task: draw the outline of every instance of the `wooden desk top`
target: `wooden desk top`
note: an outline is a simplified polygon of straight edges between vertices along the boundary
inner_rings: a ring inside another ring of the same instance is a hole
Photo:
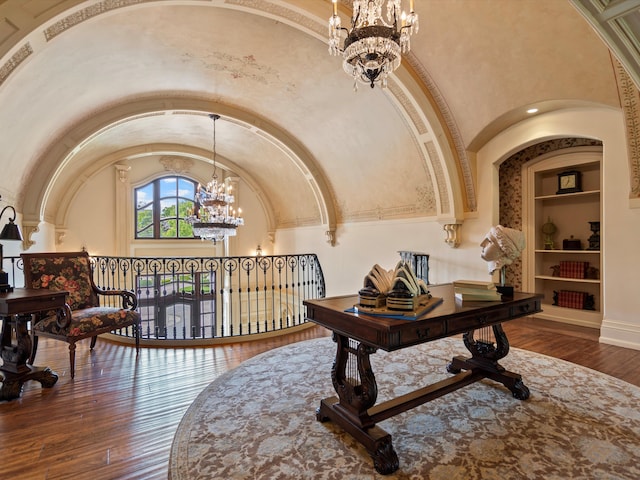
[[[398,319],[367,315],[361,312],[351,313],[345,311],[358,303],[358,295],[353,295],[303,301],[307,308],[307,319],[335,332],[387,351],[391,351],[437,339],[458,334],[540,312],[543,295],[537,294],[516,292],[513,298],[505,299],[499,302],[462,302],[455,299],[453,285],[430,285],[429,290],[433,296],[442,298],[443,302],[415,320]]]
[[[46,289],[15,288],[13,292],[0,293],[0,316],[5,316],[35,313],[40,311],[57,309],[64,306],[66,297],[69,292],[63,291],[53,291]]]

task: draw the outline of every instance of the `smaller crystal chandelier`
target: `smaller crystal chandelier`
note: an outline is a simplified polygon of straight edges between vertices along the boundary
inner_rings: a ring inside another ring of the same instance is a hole
[[[410,36],[418,31],[418,16],[414,11],[414,0],[410,0],[410,13],[401,12],[401,0],[353,0],[353,14],[350,30],[342,27],[337,11],[337,0],[333,0],[333,14],[329,20],[329,52],[333,55],[343,54],[343,69],[354,78],[354,89],[357,90],[357,81],[368,84],[373,88],[377,82],[383,87],[387,87],[387,76],[401,64],[401,53],[407,53],[410,49]],[[339,46],[343,32],[347,33],[342,49]],[[383,18],[382,9],[386,1],[386,23]]]
[[[216,121],[221,117],[215,113],[208,116],[213,120],[213,165],[214,169],[211,181],[205,186],[198,185],[195,197],[194,211],[186,220],[192,225],[194,235],[214,242],[221,241],[228,237],[236,235],[237,227],[245,224],[241,215],[241,209],[237,211],[231,206],[234,202],[234,197],[231,193],[231,186],[227,186],[224,182],[219,183],[217,176],[216,153]]]

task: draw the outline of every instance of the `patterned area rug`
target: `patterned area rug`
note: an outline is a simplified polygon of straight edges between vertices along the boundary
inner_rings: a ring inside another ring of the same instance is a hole
[[[465,480],[478,479],[640,479],[640,388],[592,370],[535,353],[513,349],[501,363],[507,369],[520,373],[532,396],[526,401],[517,400],[501,385],[488,380],[476,383],[378,424],[390,434],[400,462],[399,470],[385,477],[377,473],[366,450],[337,426],[316,421],[315,412],[321,399],[335,394],[331,383],[330,374],[336,346],[328,337],[286,346],[257,356],[219,378],[206,388],[189,408],[179,426],[172,447],[169,469],[170,480],[223,479],[324,479],[328,480],[393,479]],[[380,351],[370,357],[379,387],[378,403],[447,377],[446,364],[453,356],[467,353],[460,339],[450,338],[391,353]]]

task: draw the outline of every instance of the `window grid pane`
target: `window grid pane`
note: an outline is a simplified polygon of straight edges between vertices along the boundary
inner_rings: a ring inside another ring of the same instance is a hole
[[[153,238],[160,239],[175,238],[190,239],[194,238],[192,226],[186,220],[193,211],[196,186],[196,182],[184,177],[174,177],[163,177],[141,187],[135,189],[135,238]]]

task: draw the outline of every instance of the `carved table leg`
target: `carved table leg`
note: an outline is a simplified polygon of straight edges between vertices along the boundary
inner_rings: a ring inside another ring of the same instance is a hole
[[[500,323],[492,326],[494,336],[496,340],[495,344],[485,341],[474,339],[475,330],[470,331],[463,334],[463,342],[472,355],[472,358],[454,357],[447,367],[447,371],[451,373],[458,373],[462,370],[468,370],[481,371],[484,376],[500,383],[510,390],[515,398],[522,400],[528,399],[531,391],[523,384],[521,375],[507,371],[497,362],[508,354],[509,348],[508,339]]]
[[[9,372],[0,372],[4,377],[0,391],[0,401],[8,400],[12,400],[20,397],[24,383],[30,380],[34,380],[39,382],[43,388],[50,388],[54,386],[58,379],[58,375],[48,367],[37,368],[35,367],[28,367],[28,373],[16,374]]]
[[[43,388],[50,388],[58,381],[58,375],[47,367],[39,368],[30,366],[26,364],[31,352],[31,340],[26,328],[27,321],[32,317],[28,316],[5,317],[2,322],[1,347],[0,355],[3,361],[0,374],[4,377],[0,389],[0,401],[14,399],[20,397],[23,385],[26,381],[33,380],[40,382]],[[15,333],[16,344],[12,344],[12,329]]]
[[[334,333],[333,338],[337,345],[336,357],[331,373],[332,381],[339,398],[333,397],[322,400],[320,406],[316,412],[316,419],[323,422],[329,420],[340,426],[364,446],[372,457],[376,471],[382,474],[390,474],[398,469],[399,463],[397,455],[393,447],[390,435],[382,429],[376,426],[367,411],[375,404],[377,397],[377,384],[371,367],[369,355],[376,352],[375,348],[351,340],[347,337]],[[356,361],[354,366],[353,357]]]

